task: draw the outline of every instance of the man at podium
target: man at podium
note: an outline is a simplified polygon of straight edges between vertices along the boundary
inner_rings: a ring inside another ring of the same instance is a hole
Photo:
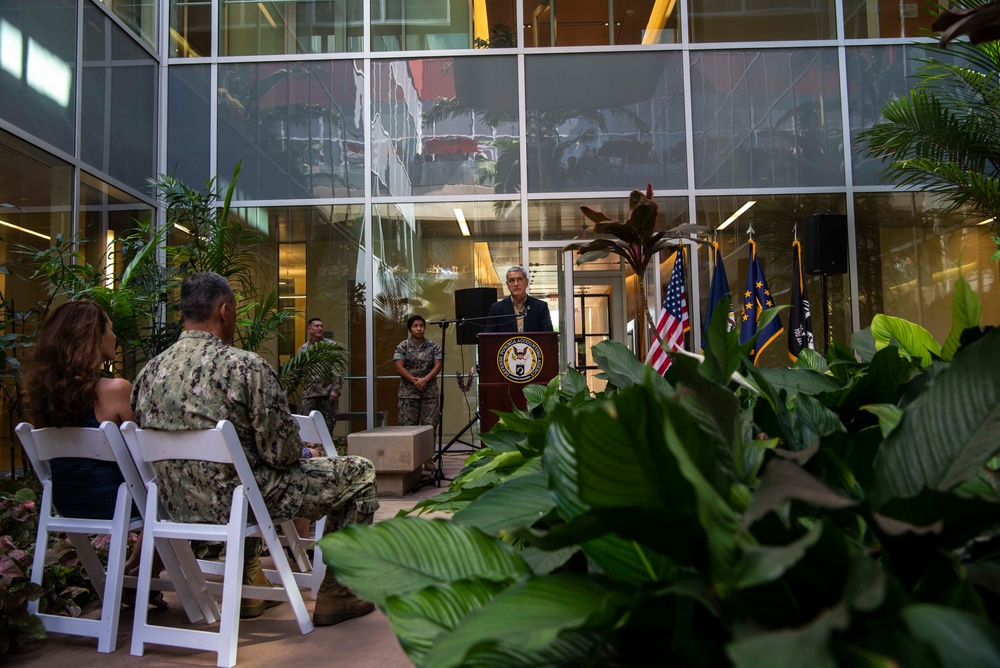
[[[528,279],[526,270],[520,266],[512,266],[507,270],[506,279],[509,296],[491,305],[488,314],[489,318],[485,328],[485,333],[498,332],[552,332],[553,329],[547,304],[543,301],[527,295]]]

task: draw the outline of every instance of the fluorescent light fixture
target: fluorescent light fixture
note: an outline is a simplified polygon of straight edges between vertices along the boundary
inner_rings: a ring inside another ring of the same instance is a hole
[[[268,21],[272,28],[277,28],[276,24],[272,17],[262,2],[258,2],[257,5],[259,9],[263,14],[267,21]]]
[[[454,213],[460,230],[463,236],[467,237],[471,236],[471,234],[465,218],[462,209],[458,208],[454,208]]]
[[[114,268],[115,246],[115,231],[108,229],[106,236],[106,249],[105,286],[113,289],[114,285]]]
[[[191,230],[177,223],[174,223],[174,228],[183,232],[189,235],[191,235]]]
[[[996,220],[995,216],[990,218],[982,221],[976,224],[980,226],[990,224]]]
[[[489,21],[486,4],[486,0],[473,0],[473,38],[481,40],[488,43],[490,39],[489,25]]]
[[[720,231],[726,228],[740,216],[754,205],[756,204],[756,201],[751,200],[746,203],[716,228],[716,231]]]
[[[308,297],[305,295],[282,295],[278,297],[280,298],[278,299],[305,299]]]
[[[2,220],[0,220],[0,225],[2,225],[19,231],[42,238],[46,240],[51,240],[51,236],[46,235]]]

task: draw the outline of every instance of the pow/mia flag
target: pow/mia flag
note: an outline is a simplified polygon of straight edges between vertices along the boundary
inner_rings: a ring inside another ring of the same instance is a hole
[[[791,296],[791,309],[789,317],[789,337],[788,342],[789,356],[794,363],[803,348],[815,349],[811,320],[810,304],[803,272],[802,257],[802,247],[800,242],[797,238],[793,243],[793,276]]]

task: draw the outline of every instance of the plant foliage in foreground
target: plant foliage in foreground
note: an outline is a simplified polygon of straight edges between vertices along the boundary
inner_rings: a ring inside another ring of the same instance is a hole
[[[609,384],[606,391],[591,397],[581,375],[572,369],[545,387],[527,387],[528,409],[504,415],[446,492],[414,509],[455,511],[450,521],[403,516],[369,527],[351,527],[322,538],[323,555],[344,583],[385,610],[405,651],[417,666],[683,665],[688,666],[983,666],[1000,664],[1000,641],[996,628],[998,493],[990,460],[1000,445],[1000,329],[967,328],[950,354],[931,351],[919,328],[894,319],[854,335],[854,351],[836,344],[825,359],[806,350],[793,369],[756,369],[725,326],[726,308],[720,308],[704,362],[678,356],[666,380],[658,376],[617,343],[604,342],[594,350]],[[967,323],[978,304],[966,284],[958,282],[955,323]],[[730,381],[733,370],[745,373],[750,389]]]

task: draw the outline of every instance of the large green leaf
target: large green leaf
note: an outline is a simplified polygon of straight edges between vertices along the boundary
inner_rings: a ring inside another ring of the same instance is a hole
[[[502,582],[523,577],[531,571],[518,554],[508,546],[487,536],[477,529],[438,519],[393,518],[372,526],[353,525],[326,535],[318,543],[323,552],[324,560],[337,574],[338,578],[362,597],[382,606],[389,596],[401,596],[433,585],[474,578]]]
[[[481,608],[470,612],[451,633],[442,635],[427,654],[425,667],[442,668],[474,664],[476,653],[491,654],[503,646],[521,652],[539,652],[550,646],[565,631],[597,629],[610,631],[627,608],[630,598],[604,587],[594,579],[566,574],[531,579],[508,588]]]
[[[514,478],[495,488],[488,491],[455,515],[453,521],[468,526],[473,526],[490,535],[531,526],[550,512],[555,506],[555,501],[548,488],[548,476],[543,470],[532,474]]]
[[[919,360],[922,366],[926,367],[932,362],[932,356],[941,356],[941,347],[926,329],[903,319],[878,313],[873,319],[871,329],[875,339],[876,347],[882,349],[894,341],[911,357]]]
[[[941,372],[925,391],[906,407],[902,420],[881,446],[875,461],[875,480],[874,501],[878,506],[891,498],[916,496],[924,487],[945,492],[962,482],[977,476],[982,465],[1000,449],[997,436],[1000,431],[1000,330],[992,330],[956,356],[949,368]]]
[[[952,298],[952,326],[949,334],[942,348],[942,357],[946,360],[952,360],[960,345],[960,339],[963,332],[967,329],[979,327],[982,308],[978,295],[974,292],[960,274],[955,283]]]
[[[801,537],[789,544],[780,546],[766,546],[752,545],[744,548],[743,557],[732,574],[733,586],[738,589],[752,587],[778,579],[789,569],[795,566],[819,539],[823,530],[823,524],[817,522]]]
[[[774,389],[783,389],[790,393],[821,394],[827,392],[833,392],[841,389],[842,385],[834,378],[814,370],[798,368],[793,369],[776,367],[759,369],[762,375]],[[825,367],[825,359],[822,363]]]
[[[837,661],[830,648],[829,639],[834,632],[847,628],[851,617],[844,606],[840,605],[824,612],[804,627],[773,632],[756,633],[737,639],[726,647],[727,654],[737,668],[766,668],[807,666],[811,668],[837,668]]]
[[[932,646],[944,668],[968,668],[974,666],[978,668],[1000,667],[1000,638],[996,628],[986,620],[956,609],[935,605],[921,604],[908,606],[902,610],[902,616],[912,634]]]
[[[595,362],[604,373],[610,384],[619,388],[624,388],[634,384],[652,383],[666,393],[670,392],[670,384],[651,368],[638,360],[633,352],[620,343],[608,340],[600,342],[594,346],[592,352]]]
[[[839,495],[798,465],[783,459],[774,459],[767,465],[759,487],[749,508],[743,518],[743,526],[750,526],[753,522],[771,512],[780,510],[790,501],[794,500],[829,509],[842,509],[857,505],[856,501]]]

